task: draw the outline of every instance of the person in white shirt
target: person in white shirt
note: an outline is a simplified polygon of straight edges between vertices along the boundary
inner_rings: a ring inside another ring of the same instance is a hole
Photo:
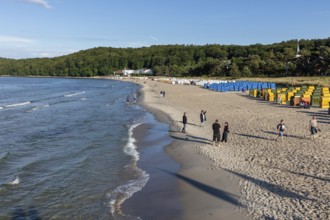
[[[317,127],[317,121],[316,116],[313,116],[311,120],[310,119],[309,127],[311,134],[311,140],[315,140],[315,136],[316,136],[318,130]]]

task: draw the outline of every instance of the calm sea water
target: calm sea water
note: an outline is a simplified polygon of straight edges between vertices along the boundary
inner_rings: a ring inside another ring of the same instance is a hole
[[[134,144],[133,129],[148,118],[146,111],[137,105],[125,103],[127,96],[133,97],[139,87],[133,84],[109,80],[89,79],[18,78],[3,77],[0,80],[0,219],[13,219],[18,216],[24,219],[114,219],[123,201],[142,188],[148,180],[149,174],[137,167],[136,162],[139,158],[139,154]]]

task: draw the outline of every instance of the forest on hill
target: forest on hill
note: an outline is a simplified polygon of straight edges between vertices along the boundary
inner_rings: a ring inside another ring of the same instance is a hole
[[[201,46],[195,45],[164,45],[136,48],[122,48],[100,47],[81,51],[63,56],[51,58],[10,59],[0,58],[0,75],[23,76],[45,76],[78,77],[109,76],[113,75],[114,71],[125,69],[140,69],[145,68],[152,69],[155,75],[160,76],[177,76],[184,77],[188,76],[231,77],[257,77],[310,76],[330,75],[330,38],[325,39],[299,40],[299,51],[297,51],[298,40],[293,40],[267,45],[257,44],[245,46],[233,45],[220,45],[214,44]]]

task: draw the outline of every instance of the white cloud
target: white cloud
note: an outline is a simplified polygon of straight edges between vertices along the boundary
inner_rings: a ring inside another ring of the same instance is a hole
[[[52,8],[52,6],[45,0],[22,0],[22,1],[34,4],[36,4],[48,9]]]
[[[28,39],[29,38],[24,38],[12,36],[0,35],[0,43],[18,43],[29,44],[34,43],[34,40]]]

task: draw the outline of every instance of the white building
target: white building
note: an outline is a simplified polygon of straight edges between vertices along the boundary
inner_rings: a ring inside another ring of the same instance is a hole
[[[114,72],[114,75],[121,75],[125,76],[138,75],[153,75],[153,73],[151,69],[144,69],[134,70],[130,70],[125,68],[124,70],[119,70]]]

